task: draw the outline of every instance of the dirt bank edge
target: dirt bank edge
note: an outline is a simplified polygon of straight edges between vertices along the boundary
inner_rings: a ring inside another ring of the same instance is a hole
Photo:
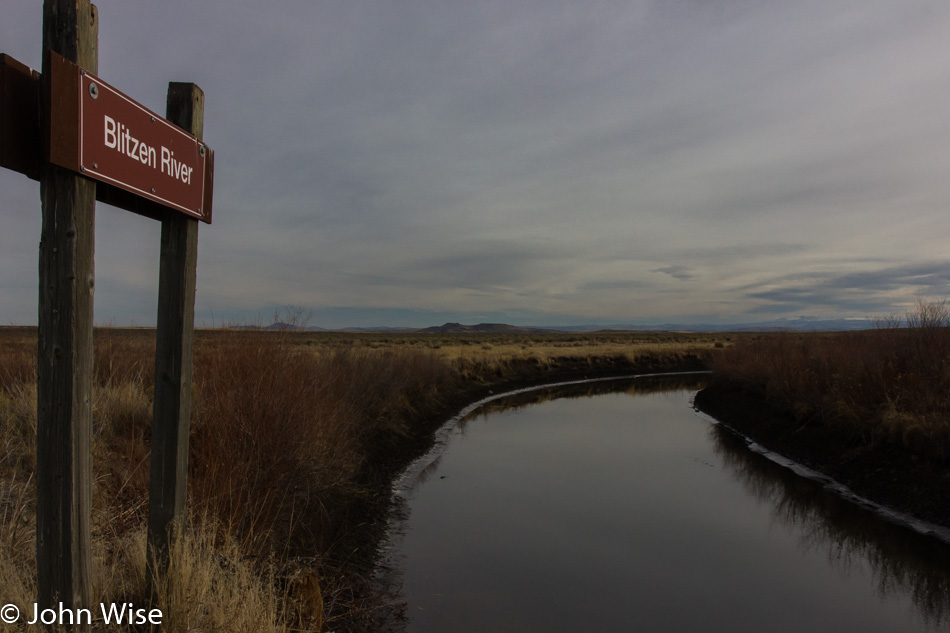
[[[694,407],[768,450],[786,457],[844,485],[857,495],[883,506],[939,526],[950,527],[950,467],[919,457],[900,447],[887,443],[872,444],[828,424],[812,423],[803,425],[795,421],[791,415],[732,385],[721,382],[715,382],[695,396]]]

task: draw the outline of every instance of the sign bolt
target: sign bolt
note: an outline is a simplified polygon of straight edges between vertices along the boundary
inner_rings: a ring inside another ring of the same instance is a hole
[[[98,99],[99,91],[98,86],[94,83],[90,83],[88,88],[90,96],[94,99]]]

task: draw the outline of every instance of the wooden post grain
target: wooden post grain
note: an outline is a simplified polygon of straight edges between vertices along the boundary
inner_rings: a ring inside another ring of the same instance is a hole
[[[39,257],[37,473],[37,600],[41,608],[62,604],[70,609],[90,607],[91,440],[92,415],[93,329],[95,183],[58,167],[45,164],[41,178],[42,224]],[[49,95],[47,50],[52,50],[93,73],[97,72],[97,11],[87,0],[45,0],[43,7],[43,94]]]
[[[148,531],[149,560],[153,574],[163,574],[167,568],[171,535],[182,517],[187,493],[188,444],[190,422],[192,369],[192,354],[196,281],[198,220],[179,213],[169,213],[162,220],[158,314]],[[166,118],[201,140],[203,131],[204,94],[196,85],[189,83],[169,83]]]

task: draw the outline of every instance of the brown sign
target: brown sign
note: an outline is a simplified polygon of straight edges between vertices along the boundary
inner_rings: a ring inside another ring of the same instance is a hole
[[[208,222],[211,218],[211,195],[213,171],[213,153],[204,143],[128,97],[107,83],[51,52],[50,84],[49,161],[53,163]]]

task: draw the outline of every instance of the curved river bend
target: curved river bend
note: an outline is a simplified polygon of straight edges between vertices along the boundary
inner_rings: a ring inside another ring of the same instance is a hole
[[[743,442],[696,415],[689,402],[701,378],[679,377],[605,382],[523,394],[487,404],[452,427],[441,446],[411,469],[401,486],[402,520],[395,528],[389,561],[407,607],[403,625],[410,633],[632,631],[690,632],[905,632],[950,630],[950,546],[887,523],[747,449]]]

